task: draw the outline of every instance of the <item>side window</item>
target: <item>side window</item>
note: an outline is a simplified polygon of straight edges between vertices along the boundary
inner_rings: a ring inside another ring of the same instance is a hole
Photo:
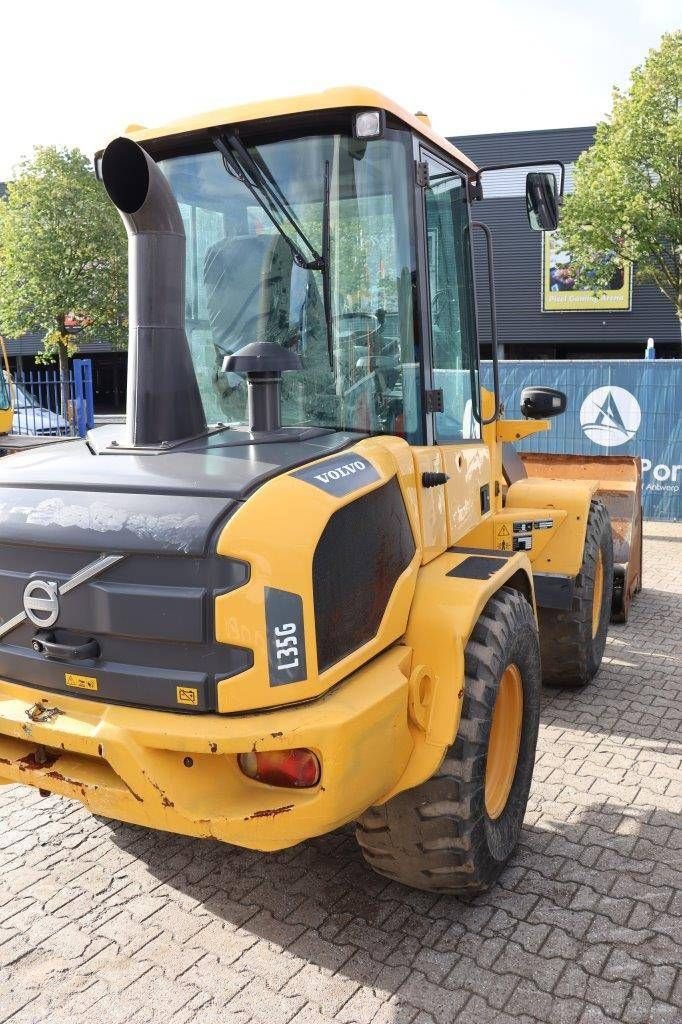
[[[438,442],[445,443],[480,437],[480,428],[473,411],[473,398],[478,406],[479,389],[468,215],[464,181],[457,173],[437,161],[428,159],[429,183],[425,195],[433,375],[433,386],[443,391],[444,411],[435,415],[435,437]]]

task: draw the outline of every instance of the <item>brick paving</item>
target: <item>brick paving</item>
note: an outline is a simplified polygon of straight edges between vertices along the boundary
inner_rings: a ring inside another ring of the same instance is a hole
[[[365,869],[349,828],[276,855],[261,855],[209,841],[196,841],[93,818],[77,804],[21,787],[0,788],[0,1022],[174,1024],[323,1024],[441,1024],[550,1024],[670,1024],[682,1021],[682,821],[682,729],[682,526],[646,523],[644,591],[635,604],[629,625],[610,627],[606,661],[595,682],[583,691],[545,693],[534,783],[520,846],[496,888],[471,903],[410,891]]]

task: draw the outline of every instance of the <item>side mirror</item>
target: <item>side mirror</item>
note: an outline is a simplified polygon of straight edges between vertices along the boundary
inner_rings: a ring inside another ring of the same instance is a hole
[[[526,177],[526,204],[528,221],[531,229],[537,231],[555,231],[559,223],[558,205],[558,194],[555,174],[551,172],[529,172]]]
[[[556,416],[566,412],[567,400],[565,393],[555,389],[544,387],[529,387],[522,390],[520,404],[521,412],[524,417],[532,419],[542,419]]]

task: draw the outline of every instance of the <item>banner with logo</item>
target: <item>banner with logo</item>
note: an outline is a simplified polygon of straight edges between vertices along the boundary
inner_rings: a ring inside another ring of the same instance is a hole
[[[524,387],[541,385],[558,388],[567,394],[567,412],[551,420],[551,432],[531,436],[518,444],[519,450],[596,455],[620,454],[641,456],[642,460],[644,513],[646,518],[676,521],[682,519],[682,360],[580,361],[504,361],[500,363],[501,396],[508,418],[519,417],[520,393]],[[482,380],[486,387],[491,387],[491,363],[483,363]]]
[[[543,269],[542,308],[544,312],[577,312],[609,310],[629,310],[631,306],[631,290],[632,264],[623,265],[612,260],[608,253],[603,255],[604,265],[611,263],[613,269],[608,288],[596,294],[588,288],[581,288],[576,286],[576,274],[570,253],[564,249],[561,239],[557,232],[543,234]]]

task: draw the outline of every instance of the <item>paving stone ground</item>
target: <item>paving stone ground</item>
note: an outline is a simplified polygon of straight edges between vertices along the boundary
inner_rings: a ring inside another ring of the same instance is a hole
[[[603,670],[585,691],[545,693],[534,782],[520,847],[494,890],[470,903],[411,891],[370,873],[362,863],[349,828],[277,855],[261,855],[209,841],[196,841],[93,818],[77,804],[21,787],[0,788],[0,1022],[19,1024],[247,1024],[323,1024],[493,1024],[670,1024],[682,1021],[682,821],[682,526],[646,523],[644,587],[627,626],[611,626]]]

